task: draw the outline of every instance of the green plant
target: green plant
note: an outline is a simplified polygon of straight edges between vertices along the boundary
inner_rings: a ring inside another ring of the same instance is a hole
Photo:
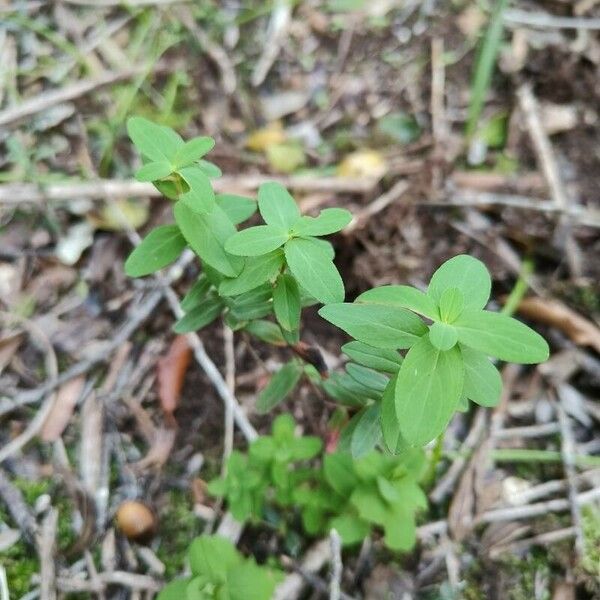
[[[371,400],[353,419],[352,447],[358,446],[363,451],[369,449],[364,437],[370,436],[369,445],[375,445],[379,440],[379,431],[373,424],[381,418],[383,438],[389,450],[395,452],[408,445],[424,445],[443,432],[455,410],[464,410],[469,400],[484,406],[493,406],[499,401],[502,385],[500,374],[489,357],[524,364],[542,362],[548,358],[548,345],[541,336],[522,323],[505,315],[484,310],[490,296],[491,279],[483,263],[467,255],[459,255],[446,262],[433,274],[426,293],[411,287],[393,285],[372,289],[360,295],[354,303],[330,304],[320,309],[319,314],[364,345],[345,348],[363,365],[346,365],[347,373],[364,391],[355,395],[357,403]],[[400,358],[393,352],[399,349],[409,350],[395,373]],[[377,360],[387,361],[379,365],[379,371],[386,369],[391,378],[371,369],[378,366]],[[425,317],[431,324],[426,324],[421,317]]]
[[[191,575],[187,577],[175,580],[165,586],[158,596],[158,600],[269,600],[280,578],[279,573],[258,565],[253,559],[244,558],[230,541],[221,537],[203,535],[193,540],[188,551],[188,557]]]
[[[513,318],[485,310],[491,291],[491,278],[483,262],[461,254],[444,263],[433,275],[426,292],[405,285],[390,285],[368,290],[351,303],[344,302],[344,283],[334,264],[334,247],[320,237],[339,231],[352,220],[350,212],[337,208],[326,208],[316,217],[303,216],[286,188],[275,182],[264,183],[258,190],[258,200],[235,195],[215,193],[210,180],[220,175],[220,169],[203,158],[215,144],[211,138],[199,137],[186,142],[172,130],[135,116],[128,121],[128,133],[143,157],[136,177],[151,182],[172,201],[175,223],[154,228],[128,258],[124,268],[129,276],[145,276],[174,262],[188,245],[200,259],[201,273],[181,303],[185,314],[173,327],[179,334],[201,329],[220,317],[232,330],[241,330],[266,343],[291,349],[295,356],[281,367],[258,397],[257,411],[267,412],[284,400],[304,376],[343,406],[335,418],[344,422],[335,453],[324,457],[319,467],[311,464],[322,448],[319,439],[294,436],[294,422],[288,415],[274,420],[272,436],[262,436],[250,445],[247,455],[236,451],[230,457],[226,476],[209,484],[211,493],[226,498],[232,512],[239,520],[262,519],[266,506],[286,510],[298,506],[306,531],[315,535],[336,526],[346,544],[360,541],[375,527],[382,527],[387,546],[404,551],[415,543],[415,514],[427,504],[418,482],[422,476],[424,454],[420,447],[442,434],[455,411],[468,410],[469,400],[486,407],[497,404],[503,383],[491,358],[529,364],[546,360],[549,350],[544,338]],[[321,303],[319,314],[354,338],[341,349],[350,359],[344,371],[329,374],[318,351],[300,341],[302,308]],[[238,230],[257,210],[265,223]]]
[[[274,420],[272,436],[261,436],[250,444],[247,454],[235,451],[229,458],[226,476],[209,482],[208,489],[211,494],[225,498],[233,515],[240,521],[264,519],[267,508],[274,507],[284,512],[288,522],[293,521],[294,507],[299,509],[305,531],[310,535],[324,534],[333,527],[337,529],[344,543],[349,545],[360,542],[371,533],[372,527],[381,527],[384,531],[384,541],[389,548],[396,550],[409,550],[415,543],[415,513],[427,506],[426,498],[418,483],[424,471],[424,454],[421,449],[411,448],[398,457],[373,451],[358,459],[353,459],[348,453],[340,452],[320,456],[320,464],[315,465],[307,462],[317,457],[322,449],[321,439],[310,436],[298,436],[294,435],[295,423],[290,415],[280,415]]]
[[[295,488],[312,475],[312,468],[299,468],[299,464],[318,456],[323,444],[319,438],[310,436],[297,437],[294,432],[295,426],[293,418],[288,415],[281,415],[274,420],[271,436],[263,435],[250,444],[247,455],[234,451],[229,458],[225,477],[211,481],[207,490],[214,495],[226,497],[232,514],[240,521],[262,518],[264,503],[273,502],[282,507],[290,506],[293,502]]]

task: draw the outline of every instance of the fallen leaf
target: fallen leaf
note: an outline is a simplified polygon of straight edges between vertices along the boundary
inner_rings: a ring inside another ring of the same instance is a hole
[[[272,144],[266,148],[266,155],[270,165],[275,170],[284,173],[290,173],[294,171],[305,164],[306,160],[304,151],[300,144],[294,141],[283,142],[285,143]]]
[[[337,171],[340,176],[354,178],[367,177],[377,179],[381,177],[387,170],[386,162],[383,156],[378,151],[366,149],[356,151],[346,156],[338,166]]]
[[[140,227],[146,223],[149,217],[148,205],[137,200],[127,199],[122,199],[104,204],[103,208],[96,214],[91,214],[87,216],[89,222],[94,228],[112,231],[118,231],[131,228],[136,229]]]
[[[281,122],[276,121],[267,125],[266,127],[253,131],[248,137],[245,144],[248,149],[258,152],[265,152],[271,145],[283,143],[286,139],[286,135]]]
[[[180,335],[175,338],[170,347],[166,355],[159,359],[157,366],[158,392],[161,406],[166,415],[171,417],[178,406],[186,372],[190,362],[192,351],[187,341],[186,336]]]
[[[142,472],[148,469],[160,469],[167,461],[171,453],[175,441],[176,431],[174,428],[159,427],[155,432],[154,438],[148,451],[144,457],[132,465],[137,472]]]
[[[40,434],[40,438],[46,442],[52,442],[58,440],[68,425],[85,385],[85,377],[81,376],[70,380],[62,385],[58,390],[56,399],[45,421]]]
[[[78,262],[82,254],[93,242],[93,235],[94,229],[90,223],[84,221],[76,224],[70,227],[65,235],[58,240],[55,251],[57,257],[63,264],[71,266]]]
[[[552,600],[575,600],[576,596],[575,590],[575,586],[571,583],[567,582],[560,582],[555,586],[552,597]]]
[[[579,345],[590,346],[600,353],[600,329],[596,325],[562,303],[556,300],[547,300],[535,297],[523,299],[517,309],[518,313],[532,320],[557,328],[567,335],[572,341]]]
[[[17,334],[0,340],[0,375],[12,359],[12,358],[18,349],[23,339],[23,334]]]

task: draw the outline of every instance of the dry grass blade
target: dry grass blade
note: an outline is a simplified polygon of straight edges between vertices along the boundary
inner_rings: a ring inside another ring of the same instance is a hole
[[[558,329],[570,338],[575,344],[592,347],[600,353],[600,328],[592,322],[559,301],[532,297],[521,301],[517,309],[519,314],[529,319]]]
[[[85,387],[85,377],[81,376],[75,378],[59,387],[56,396],[56,400],[49,413],[44,423],[40,433],[40,437],[43,441],[50,442],[56,441],[62,434],[68,425],[77,404]]]

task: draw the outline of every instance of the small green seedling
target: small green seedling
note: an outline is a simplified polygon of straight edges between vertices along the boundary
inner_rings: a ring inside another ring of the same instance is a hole
[[[311,476],[312,470],[304,467],[308,461],[318,455],[323,446],[320,438],[309,436],[296,437],[294,419],[288,415],[282,415],[274,419],[271,436],[263,435],[251,443],[247,455],[234,451],[228,460],[226,477],[211,481],[207,489],[214,495],[227,498],[230,509],[235,518],[241,521],[262,519],[265,503],[273,502],[282,507],[292,506],[294,490],[307,478]]]
[[[424,472],[425,461],[423,450],[415,448],[409,449],[400,456],[393,456],[374,451],[369,452],[359,459],[353,459],[349,453],[341,452],[321,455],[322,441],[315,437],[294,435],[295,423],[290,415],[281,415],[274,420],[272,436],[261,436],[251,443],[247,455],[236,451],[229,457],[226,477],[211,481],[208,486],[209,493],[226,499],[229,509],[237,520],[259,522],[264,520],[269,508],[275,508],[287,516],[287,522],[294,523],[294,510],[299,508],[305,532],[312,536],[326,534],[333,526],[339,532],[344,545],[360,544],[376,527],[384,530],[384,542],[390,549],[404,551],[411,549],[416,541],[415,514],[427,506],[426,497],[418,483]],[[314,465],[314,459],[320,458],[320,465]]]
[[[158,600],[270,600],[276,586],[281,579],[281,574],[260,566],[252,559],[244,558],[230,541],[221,537],[204,535],[193,540],[188,551],[188,557],[191,575],[187,577],[175,580],[165,586],[158,596]]]

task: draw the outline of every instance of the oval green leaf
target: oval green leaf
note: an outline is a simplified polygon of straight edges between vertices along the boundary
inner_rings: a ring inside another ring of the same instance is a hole
[[[458,339],[464,345],[504,361],[526,364],[533,364],[546,361],[549,356],[549,347],[544,338],[536,332],[516,319],[497,313],[482,311],[465,310],[453,325],[457,329]]]
[[[186,241],[177,225],[171,224],[157,227],[151,231],[133,251],[125,262],[125,273],[131,277],[139,277],[153,273],[161,269],[175,261],[187,245]]]
[[[411,445],[424,445],[439,435],[446,427],[460,399],[464,380],[464,368],[462,358],[457,346],[445,352],[436,349],[425,335],[408,352],[398,374],[395,392],[396,411],[402,437]]]

